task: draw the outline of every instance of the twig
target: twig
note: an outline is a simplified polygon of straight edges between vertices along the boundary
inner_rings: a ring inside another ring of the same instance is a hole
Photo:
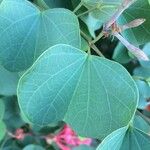
[[[104,30],[107,31],[111,25],[115,22],[116,22],[116,21],[124,11],[136,1],[137,0],[124,0],[122,4],[118,9],[116,12],[112,17],[104,26]]]
[[[104,56],[96,46],[92,43],[90,42],[92,42],[90,38],[81,30],[82,31],[80,31],[82,36],[88,43],[91,49],[92,48],[99,56],[104,57]],[[89,49],[88,54],[91,54],[91,51]]]
[[[82,1],[81,1],[74,10],[73,12],[75,13],[76,12],[82,7],[83,3]]]
[[[99,32],[101,33],[92,41],[91,40],[91,44],[94,44],[95,43],[103,37],[103,32]]]
[[[89,43],[91,40],[81,29],[80,32],[84,39]]]
[[[92,8],[76,16],[79,17],[80,17],[89,13],[93,11],[95,8]]]
[[[99,56],[104,57],[104,56],[98,48],[93,44],[90,45],[90,46]]]
[[[111,34],[118,38],[125,47],[134,55],[140,60],[149,61],[149,58],[148,57],[140,48],[136,47],[130,43],[123,37],[117,32],[114,32]]]

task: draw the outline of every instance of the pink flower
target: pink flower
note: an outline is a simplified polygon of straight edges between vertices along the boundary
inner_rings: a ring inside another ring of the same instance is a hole
[[[73,147],[78,146],[82,144],[89,145],[91,144],[92,140],[88,138],[82,138],[82,139],[78,137],[74,131],[67,125],[65,125],[61,131],[56,135],[52,137],[53,136],[47,136],[46,139],[47,143],[51,144],[52,141],[56,143],[59,147],[62,150],[71,150],[72,148]]]
[[[15,132],[14,134],[13,134],[9,132],[7,133],[13,138],[14,138],[18,140],[23,140],[26,135],[24,132],[24,130],[20,128],[18,128]]]

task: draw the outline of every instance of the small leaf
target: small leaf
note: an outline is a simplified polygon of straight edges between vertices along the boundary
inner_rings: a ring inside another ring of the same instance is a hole
[[[127,125],[134,113],[136,108],[138,97],[137,87],[128,72],[119,64],[106,59],[95,56],[89,56],[85,52],[68,45],[57,45],[44,52],[29,70],[21,77],[18,87],[18,96],[20,108],[26,117],[34,124],[42,126],[62,120],[65,120],[76,132],[82,136],[86,136],[98,138],[102,138],[120,127]]]
[[[22,149],[25,150],[46,150],[44,148],[38,145],[36,145],[30,144],[32,145],[28,145],[24,148]]]
[[[6,133],[6,127],[4,123],[5,122],[0,121],[0,141],[3,140],[4,137]]]
[[[55,9],[49,9],[45,11],[41,11],[36,8],[33,4],[26,0],[19,1],[17,0],[4,0],[0,5],[0,22],[1,26],[0,31],[1,42],[0,47],[0,58],[2,65],[6,68],[11,71],[22,71],[30,67],[40,54],[50,47],[56,44],[68,44],[78,48],[80,48],[81,44],[79,25],[78,20],[74,13],[66,9],[57,8]]]
[[[132,127],[124,127],[115,131],[105,138],[102,143],[101,143],[97,149],[98,150],[110,150],[110,147],[114,149],[115,150],[149,150],[150,148],[150,136],[147,134],[143,132],[136,128]]]

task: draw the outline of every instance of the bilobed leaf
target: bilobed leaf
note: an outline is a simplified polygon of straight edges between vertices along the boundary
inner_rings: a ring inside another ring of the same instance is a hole
[[[1,98],[0,100],[0,122],[3,118],[4,113],[5,109],[5,106]]]
[[[95,56],[89,55],[85,52],[68,45],[57,45],[44,52],[29,70],[21,77],[18,87],[18,97],[21,110],[28,119],[30,121],[35,124],[43,126],[55,122],[62,120],[66,121],[76,132],[82,136],[87,136],[91,137],[102,138],[111,133],[112,131],[128,124],[134,113],[136,108],[138,97],[137,88],[133,80],[125,69],[119,64],[109,60]]]
[[[0,121],[0,141],[3,140],[4,137],[6,133],[6,127],[4,123],[5,122]]]
[[[150,23],[149,15],[150,13],[150,5],[148,4],[148,0],[138,0],[128,8],[122,15],[119,20],[119,24],[125,24],[138,18],[142,18],[147,20],[144,23],[138,27],[129,29],[124,31],[123,34],[127,40],[136,45],[141,45],[146,43],[150,41],[150,27],[149,29]]]
[[[19,79],[19,75],[16,73],[10,72],[0,65],[0,78],[1,76],[0,81],[0,95],[10,96],[11,95],[16,95],[17,84]]]
[[[81,44],[80,34],[79,29],[79,24],[76,16],[70,11],[66,9],[57,8],[55,9],[50,9],[45,11],[41,11],[37,9],[34,5],[29,2],[25,0],[21,1],[15,0],[3,0],[0,6],[0,25],[1,23],[0,32],[1,41],[0,48],[0,60],[3,66],[9,70],[14,71],[21,71],[27,69],[36,59],[40,54],[50,47],[56,44],[68,44],[80,48]]]
[[[25,150],[46,150],[44,148],[38,145],[36,145],[30,144],[32,145],[28,145],[24,148],[22,149]]]
[[[114,1],[110,0],[82,0],[84,6],[90,10],[93,9],[90,14],[91,14],[94,18],[99,19],[100,22],[103,23],[104,23],[110,19],[116,11],[117,9],[121,4],[123,0],[112,0]]]
[[[112,150],[149,150],[150,148],[150,136],[147,134],[143,132],[136,128],[132,127],[124,127],[115,131],[105,138],[103,142],[101,143],[97,149],[98,150],[110,150],[110,147],[114,149]]]

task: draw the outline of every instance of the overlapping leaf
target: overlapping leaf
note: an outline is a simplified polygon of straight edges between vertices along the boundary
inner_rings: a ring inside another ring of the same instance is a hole
[[[150,41],[150,21],[149,17],[150,11],[150,6],[148,2],[148,0],[137,0],[134,4],[129,7],[122,15],[119,20],[120,25],[121,24],[125,24],[138,18],[142,18],[146,19],[145,23],[141,25],[138,27],[126,30],[123,34],[130,42],[137,45],[141,45],[146,43]]]
[[[44,148],[38,145],[31,144],[29,145],[22,149],[25,150],[46,150]]]
[[[138,67],[134,69],[134,75],[137,76],[142,77],[146,79],[150,77],[150,69],[148,68],[140,67]]]
[[[0,50],[0,60],[3,66],[9,70],[14,71],[20,71],[28,68],[36,59],[41,53],[51,46],[62,43],[65,44],[69,44],[74,46],[80,49],[80,41],[79,24],[77,18],[71,11],[64,9],[53,9],[47,10],[42,12],[29,2],[25,0],[3,0],[0,5],[0,35],[1,39]]]
[[[150,98],[150,85],[145,81],[139,80],[135,80],[136,83],[139,91],[139,101],[138,108],[141,109],[145,109],[150,103],[150,102],[146,101]]]
[[[104,139],[104,140],[97,149],[98,150],[110,150],[110,147],[114,149],[112,150],[149,150],[150,148],[150,136],[147,134],[143,132],[136,128],[132,127],[124,127],[115,131]]]
[[[117,9],[121,4],[123,0],[112,0],[114,1],[110,0],[82,0],[84,6],[88,8],[90,10],[92,10],[90,14],[94,17],[94,18],[99,19],[100,22],[103,23],[112,17],[112,16],[116,11]]]
[[[140,116],[139,115],[135,115],[133,123],[133,126],[142,131],[146,133],[147,134],[149,134],[150,132],[150,124]]]
[[[70,4],[71,6],[71,1],[69,0],[62,0],[64,1],[60,0],[34,0],[34,2],[38,4],[40,6],[46,9],[51,8],[69,8]]]
[[[125,69],[120,65],[116,63],[100,57],[87,55],[86,53],[68,45],[57,45],[44,52],[29,70],[24,74],[20,80],[18,88],[18,95],[20,108],[26,117],[33,123],[39,125],[45,125],[62,120],[64,120],[74,128],[80,135],[100,138],[104,137],[120,127],[127,125],[134,113],[136,108],[138,97],[137,89],[135,83]]]

